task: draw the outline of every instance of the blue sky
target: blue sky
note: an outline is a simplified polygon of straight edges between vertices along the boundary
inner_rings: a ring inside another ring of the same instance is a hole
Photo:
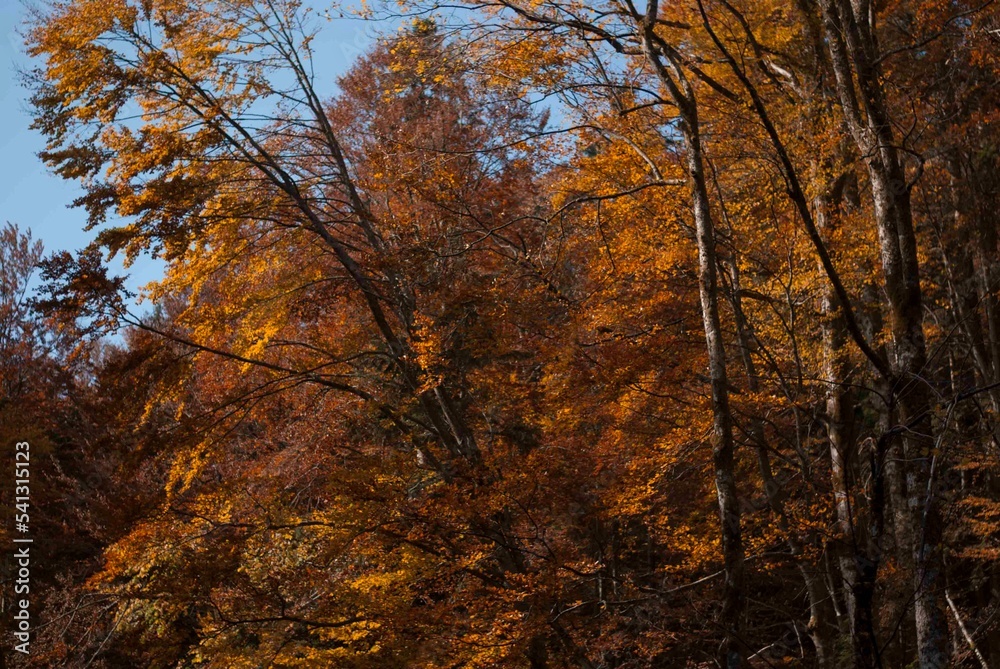
[[[21,41],[18,31],[24,12],[21,2],[1,2],[0,15],[3,38],[0,42],[0,69],[2,73],[0,117],[0,145],[3,159],[0,163],[0,219],[16,223],[22,228],[30,228],[36,238],[42,238],[48,250],[63,249],[75,249],[86,245],[90,236],[83,232],[84,216],[82,212],[69,210],[65,207],[81,192],[75,185],[50,175],[35,154],[44,147],[41,137],[29,129],[30,117],[27,109],[26,92],[21,85],[17,73],[18,68],[26,66],[28,59],[22,52]]]
[[[18,68],[30,67],[30,59],[24,54],[19,29],[26,13],[20,0],[0,0],[0,27],[4,36],[0,43],[0,75],[2,79],[0,114],[0,146],[2,153],[0,164],[0,222],[9,221],[31,230],[34,237],[43,240],[47,251],[81,249],[92,239],[94,233],[84,231],[85,212],[67,206],[82,192],[77,185],[50,174],[35,154],[45,146],[41,136],[29,128],[31,119],[26,98],[28,94],[19,81]],[[357,20],[336,18],[329,22],[321,21],[320,32],[314,44],[318,88],[325,94],[334,93],[336,77],[345,72],[352,62],[373,43],[374,25]],[[117,260],[110,263],[117,273],[128,272],[129,286],[133,290],[158,277],[163,267],[156,259],[143,257],[126,271]]]

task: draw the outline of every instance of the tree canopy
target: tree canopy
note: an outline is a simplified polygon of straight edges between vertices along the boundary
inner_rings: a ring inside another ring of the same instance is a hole
[[[35,127],[48,141],[41,158],[57,175],[78,181],[95,244],[81,252],[48,254],[12,224],[0,233],[0,428],[7,443],[31,439],[38,454],[36,502],[44,511],[38,623],[31,656],[0,651],[3,663],[34,667],[476,667],[618,669],[645,667],[988,667],[1000,662],[1000,470],[1000,241],[997,234],[997,9],[991,1],[766,0],[400,2],[363,8],[388,29],[325,96],[333,77],[311,51],[323,21],[299,0],[60,0],[38,10],[26,31]],[[104,259],[159,255],[167,272],[145,291],[151,311],[139,314]]]

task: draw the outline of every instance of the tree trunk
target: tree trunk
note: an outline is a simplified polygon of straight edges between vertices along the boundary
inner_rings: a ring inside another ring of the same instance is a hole
[[[713,459],[722,533],[723,558],[726,571],[721,619],[725,632],[722,654],[727,669],[734,669],[742,664],[742,613],[744,601],[744,551],[742,541],[740,511],[734,472],[735,460],[732,417],[730,408],[726,362],[719,313],[718,286],[715,231],[710,211],[696,115],[683,119],[684,133],[692,191],[699,261],[699,291],[706,340],[713,416]]]
[[[831,482],[834,495],[836,518],[836,537],[834,547],[843,582],[850,634],[856,648],[855,665],[863,667],[869,663],[862,658],[874,657],[873,648],[859,648],[859,642],[868,637],[864,632],[872,626],[871,597],[866,593],[861,594],[861,607],[858,601],[858,591],[865,586],[859,574],[859,561],[855,558],[867,543],[866,537],[857,533],[855,519],[861,512],[854,507],[854,484],[856,480],[857,450],[854,432],[854,394],[847,384],[849,369],[845,356],[845,327],[835,292],[828,285],[822,299],[823,378],[827,386],[826,415],[831,467]],[[824,194],[814,197],[815,220],[819,230],[827,233],[832,225],[829,196]]]
[[[914,536],[914,558],[913,589],[920,669],[944,669],[948,659],[948,629],[941,596],[942,572],[941,521],[931,474],[933,438],[928,384],[922,377],[927,360],[922,320],[922,301],[916,241],[904,168],[901,162],[878,69],[878,48],[874,35],[874,10],[865,3],[854,4],[845,0],[822,0],[827,40],[844,117],[861,155],[865,157],[870,182],[893,340],[893,388],[902,426],[909,514]]]
[[[720,625],[723,631],[723,642],[720,649],[719,664],[726,669],[736,669],[742,665],[746,649],[743,634],[745,559],[741,528],[741,517],[735,477],[735,453],[725,353],[720,320],[715,227],[710,207],[696,99],[681,64],[655,32],[659,4],[657,0],[650,0],[641,24],[643,48],[647,60],[673,99],[680,113],[679,127],[684,141],[698,252],[699,295],[707,347],[713,421],[713,463],[719,508],[724,569],[724,586]]]

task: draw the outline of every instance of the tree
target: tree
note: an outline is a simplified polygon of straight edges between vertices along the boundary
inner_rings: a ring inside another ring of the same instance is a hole
[[[499,1],[461,8],[410,2],[404,28],[362,57],[328,100],[310,58],[311,10],[292,2],[72,1],[40,13],[31,30],[37,121],[50,142],[43,158],[66,177],[82,179],[97,246],[44,261],[36,321],[68,341],[119,326],[130,328],[119,346],[66,346],[47,361],[74,399],[47,430],[69,471],[49,507],[81,517],[89,548],[60,558],[45,598],[50,611],[77,612],[70,627],[46,631],[39,663],[176,665],[613,667],[678,666],[986,666],[996,659],[996,491],[997,315],[993,269],[995,11],[990,3],[693,2],[658,4]],[[102,268],[101,251],[162,254],[169,271],[150,291],[158,312],[140,318],[126,308],[119,282]],[[124,225],[106,226],[110,213],[131,217]]]

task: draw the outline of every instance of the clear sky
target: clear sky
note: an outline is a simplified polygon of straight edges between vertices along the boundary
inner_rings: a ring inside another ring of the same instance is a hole
[[[27,109],[26,94],[18,79],[18,69],[26,66],[28,58],[24,55],[18,30],[24,13],[23,5],[16,0],[0,1],[0,18],[3,38],[0,42],[0,94],[2,98],[0,109],[0,144],[3,148],[0,163],[0,219],[16,223],[22,228],[30,228],[35,237],[43,239],[48,250],[81,248],[89,241],[89,235],[83,231],[84,213],[65,208],[81,192],[75,185],[50,175],[35,154],[44,147],[41,137],[29,129],[30,117]]]
[[[35,154],[43,148],[43,140],[39,134],[29,129],[31,118],[26,100],[27,92],[19,82],[18,69],[30,66],[30,59],[24,54],[19,29],[26,12],[21,0],[0,0],[0,28],[4,37],[0,42],[0,69],[2,104],[0,111],[0,222],[9,221],[31,230],[34,237],[42,239],[48,252],[61,249],[76,250],[86,246],[95,233],[84,231],[85,212],[68,206],[82,192],[77,185],[50,174]],[[331,94],[335,91],[335,81],[374,41],[375,29],[380,27],[351,18],[335,18],[329,22],[321,21],[319,34],[313,44],[318,87],[322,93]],[[163,266],[152,258],[140,258],[128,271],[130,288],[135,289],[160,275]],[[123,271],[119,262],[111,262],[117,274]],[[328,5],[316,3],[317,7]]]

